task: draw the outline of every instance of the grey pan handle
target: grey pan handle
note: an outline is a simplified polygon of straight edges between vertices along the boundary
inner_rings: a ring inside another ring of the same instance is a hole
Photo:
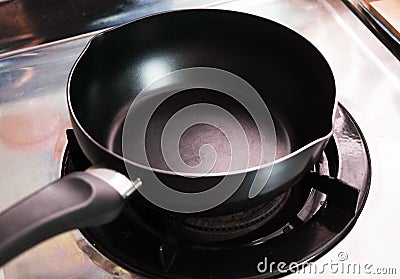
[[[125,197],[134,191],[138,185],[132,182],[123,175],[108,169],[94,169],[84,172],[76,172],[68,175],[46,186],[0,214],[0,267],[14,257],[38,243],[57,234],[71,229],[104,224],[113,220],[121,211]]]

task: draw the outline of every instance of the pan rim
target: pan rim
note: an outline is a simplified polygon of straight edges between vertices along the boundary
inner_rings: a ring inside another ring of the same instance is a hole
[[[67,102],[68,108],[73,120],[85,137],[90,140],[90,142],[107,154],[117,159],[125,164],[156,173],[170,175],[177,175],[187,177],[198,177],[198,173],[178,172],[150,167],[130,160],[114,152],[94,139],[81,124],[76,115],[71,100],[71,92],[70,87],[73,75],[75,70],[82,58],[89,49],[93,41],[108,34],[109,32],[122,27],[147,18],[165,14],[193,11],[214,11],[238,14],[242,16],[256,17],[257,18],[278,25],[286,30],[295,34],[301,38],[320,55],[322,59],[321,62],[325,63],[330,71],[332,80],[334,99],[332,110],[329,133],[320,137],[276,160],[253,167],[240,170],[219,172],[210,172],[200,177],[222,177],[230,175],[234,175],[248,173],[271,167],[277,164],[296,156],[306,150],[319,143],[327,140],[332,137],[334,128],[335,119],[338,103],[335,78],[331,68],[324,55],[308,40],[300,34],[290,28],[272,20],[252,14],[236,11],[224,9],[206,8],[191,8],[189,9],[180,9],[150,14],[105,30],[92,37],[88,42],[83,50],[78,57],[70,71],[67,82]]]

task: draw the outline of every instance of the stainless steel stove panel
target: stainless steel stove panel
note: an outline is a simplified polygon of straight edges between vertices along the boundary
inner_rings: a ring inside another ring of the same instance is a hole
[[[372,182],[369,197],[357,224],[345,239],[329,253],[316,262],[322,264],[337,260],[340,252],[347,253],[349,262],[385,267],[396,267],[399,275],[400,269],[398,261],[400,222],[398,218],[400,189],[400,179],[397,162],[400,157],[400,63],[341,2],[332,0],[325,1],[285,0],[259,0],[249,1],[240,0],[223,2],[211,7],[242,11],[266,17],[281,23],[297,31],[316,45],[330,63],[336,79],[338,98],[360,125],[370,149],[372,164]],[[6,208],[58,176],[63,149],[66,143],[65,128],[70,127],[65,98],[65,89],[69,70],[90,37],[82,36],[34,49],[0,60],[0,211]],[[5,266],[5,278],[134,278],[136,277],[98,256],[93,249],[82,237],[77,230],[56,237],[41,244],[20,256]],[[337,274],[325,273],[321,274],[292,274],[297,278],[337,278]],[[340,274],[340,278],[358,278],[354,274]],[[353,177],[342,177],[346,182],[351,183]],[[362,273],[359,278],[366,278]]]

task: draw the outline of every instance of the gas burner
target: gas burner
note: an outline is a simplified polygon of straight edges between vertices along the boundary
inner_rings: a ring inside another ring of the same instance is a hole
[[[105,256],[126,269],[145,277],[170,278],[196,277],[207,278],[261,278],[283,276],[276,269],[261,274],[257,267],[258,263],[268,257],[268,261],[303,264],[322,256],[341,240],[351,230],[360,214],[367,197],[370,183],[370,162],[368,150],[360,129],[347,111],[339,104],[336,116],[334,134],[327,146],[320,161],[311,172],[289,190],[266,202],[262,205],[235,214],[213,217],[179,214],[168,212],[149,203],[139,193],[135,193],[121,215],[112,223],[99,227],[85,229],[80,231],[95,248]],[[63,161],[62,176],[74,170],[83,170],[90,165],[77,144],[72,131],[68,131],[68,144]]]
[[[286,204],[292,191],[290,190],[261,205],[233,214],[209,217],[203,216],[182,214],[169,212],[156,208],[152,205],[145,205],[133,202],[128,204],[125,213],[132,223],[139,225],[137,222],[138,217],[136,213],[140,212],[144,217],[143,222],[147,224],[147,227],[154,227],[154,223],[163,226],[157,229],[153,228],[153,231],[162,231],[162,234],[172,234],[185,242],[198,243],[217,242],[237,238],[256,230],[279,215],[282,209],[287,208]]]
[[[225,240],[238,237],[255,230],[275,217],[284,206],[290,193],[290,189],[289,191],[279,195],[270,201],[263,204],[238,213],[214,217],[187,217],[183,219],[182,225],[183,229],[187,231],[186,238],[189,238],[195,241],[200,239],[199,235],[205,235],[205,239],[221,240]]]

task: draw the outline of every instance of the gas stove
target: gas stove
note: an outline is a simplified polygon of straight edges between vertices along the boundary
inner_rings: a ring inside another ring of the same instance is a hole
[[[109,258],[127,270],[132,271],[145,277],[186,278],[194,277],[205,278],[265,277],[278,275],[283,272],[275,269],[263,271],[264,267],[258,267],[254,264],[268,256],[269,261],[290,263],[294,262],[300,265],[306,265],[314,258],[323,255],[346,235],[355,223],[362,210],[368,195],[371,174],[369,153],[363,136],[357,125],[346,110],[340,105],[336,115],[334,135],[328,144],[320,161],[308,175],[288,190],[263,204],[238,213],[214,217],[173,213],[156,207],[139,194],[131,198],[123,213],[114,221],[104,226],[85,229],[80,231],[87,240],[82,249],[92,246],[98,250],[97,257]],[[74,171],[84,170],[91,166],[77,142],[72,130],[67,130],[68,143],[64,154],[61,172],[62,176]],[[349,181],[351,186],[342,182]]]
[[[396,158],[400,157],[399,149],[400,133],[396,128],[400,122],[400,63],[352,13],[343,3],[335,1],[238,1],[207,3],[206,7],[241,11],[265,17],[290,27],[310,40],[327,59],[335,75],[339,105],[336,116],[334,134],[319,162],[307,176],[288,191],[262,205],[243,212],[210,218],[206,216],[187,217],[162,211],[137,198],[138,202],[129,204],[118,219],[105,226],[72,231],[55,237],[36,246],[8,263],[0,272],[0,278],[146,278],[150,277],[179,278],[258,278],[286,276],[290,278],[364,278],[368,277],[395,278],[400,272],[400,267],[396,258],[400,245],[397,240],[400,230],[396,212],[400,210],[396,198],[400,193],[399,185],[400,179],[396,174]],[[1,180],[0,211],[59,176],[87,167],[87,160],[81,152],[71,132],[65,97],[67,77],[74,62],[92,35],[82,35],[17,52],[0,60],[0,176]],[[340,179],[341,183],[334,179],[319,181],[314,179],[322,175]]]

